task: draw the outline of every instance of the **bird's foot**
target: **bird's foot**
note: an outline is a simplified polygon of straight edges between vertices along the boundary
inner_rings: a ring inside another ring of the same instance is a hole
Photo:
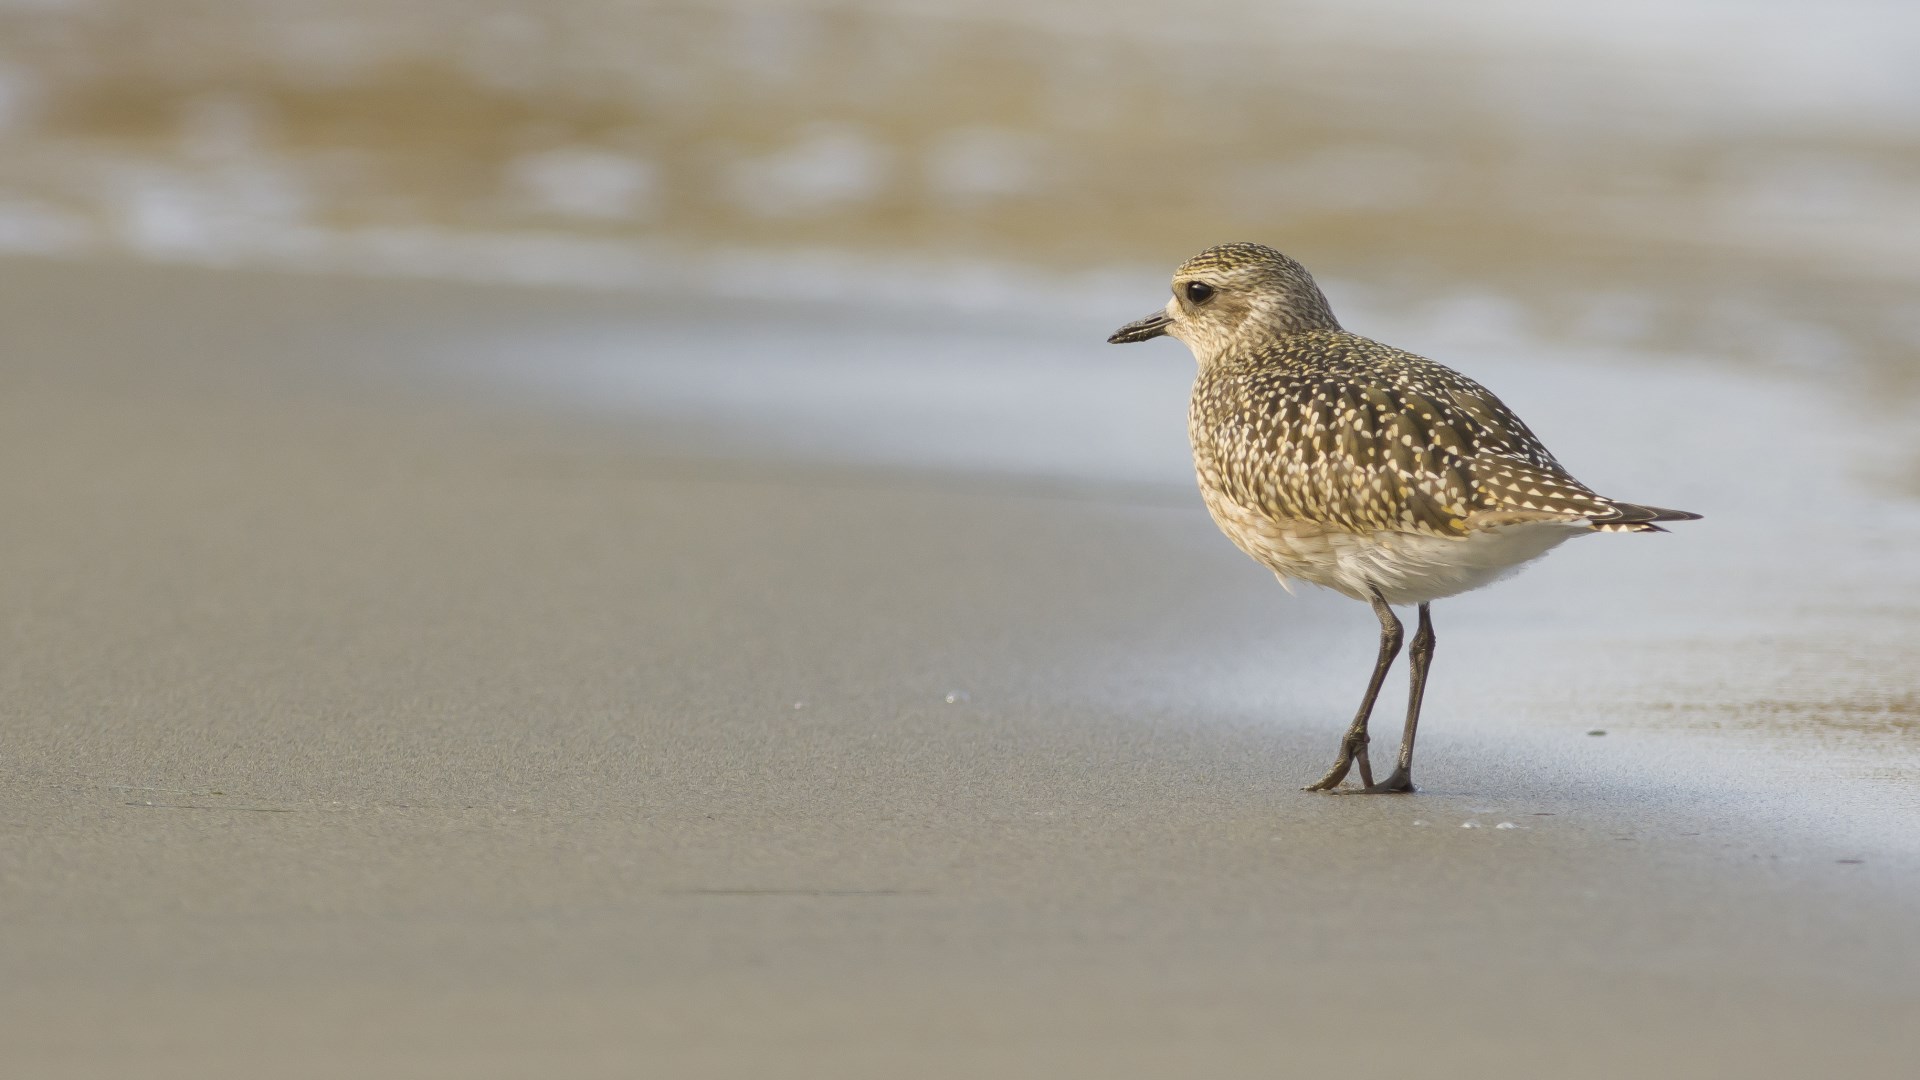
[[[1417,790],[1412,783],[1409,769],[1396,768],[1392,774],[1378,784],[1367,786],[1363,791],[1370,794],[1413,793]]]
[[[1350,767],[1349,763],[1338,763],[1318,781],[1303,788],[1304,791],[1332,791],[1343,781]]]
[[[1363,731],[1349,733],[1343,739],[1339,753],[1333,765],[1321,779],[1303,789],[1307,791],[1332,791],[1342,783],[1354,765],[1359,765],[1363,787],[1369,790],[1373,788],[1370,764],[1367,755],[1368,735]]]

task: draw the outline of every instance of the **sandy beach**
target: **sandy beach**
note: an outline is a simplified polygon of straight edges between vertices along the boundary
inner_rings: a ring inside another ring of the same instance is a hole
[[[1135,484],[912,463],[882,468],[741,433],[751,379],[671,425],[641,410],[577,409],[504,380],[447,374],[500,327],[670,325],[701,313],[609,294],[18,260],[0,263],[0,613],[0,1060],[17,1077],[497,1076],[1133,1077],[1415,1073],[1431,1077],[1905,1076],[1920,1045],[1920,852],[1911,719],[1895,702],[1837,741],[1804,714],[1880,687],[1819,654],[1877,671],[1914,648],[1900,548],[1852,571],[1884,589],[1871,612],[1832,581],[1798,586],[1757,555],[1711,557],[1756,509],[1712,505],[1700,532],[1584,550],[1439,612],[1442,638],[1414,798],[1325,797],[1296,790],[1324,765],[1371,656],[1369,615],[1331,595],[1288,597],[1218,538],[1172,462]],[[1745,726],[1676,695],[1766,684],[1764,674],[1807,692]],[[1564,442],[1645,490],[1667,478],[1570,421]],[[1745,602],[1785,613],[1756,647],[1725,631]],[[1144,446],[1178,446],[1178,398]],[[1124,364],[1163,364],[1176,395],[1189,361],[1170,354]]]

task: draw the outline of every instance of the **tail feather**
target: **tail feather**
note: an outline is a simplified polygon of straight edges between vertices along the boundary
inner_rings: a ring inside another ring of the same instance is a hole
[[[1653,522],[1697,520],[1703,516],[1692,512],[1614,501],[1611,505],[1613,512],[1603,517],[1594,517],[1590,519],[1593,528],[1598,531],[1609,532],[1663,532],[1667,531]]]

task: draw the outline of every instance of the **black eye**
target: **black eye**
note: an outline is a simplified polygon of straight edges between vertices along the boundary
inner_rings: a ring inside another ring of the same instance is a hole
[[[1215,291],[1213,287],[1201,281],[1190,281],[1185,286],[1184,290],[1187,299],[1194,304],[1204,303],[1214,295]]]

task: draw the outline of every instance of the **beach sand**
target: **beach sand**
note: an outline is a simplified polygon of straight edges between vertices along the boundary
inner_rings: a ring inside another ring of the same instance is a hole
[[[1298,791],[1324,767],[1372,657],[1365,609],[1323,594],[1290,599],[1215,535],[1197,500],[1126,485],[1067,484],[835,462],[656,422],[454,387],[435,374],[488,327],[637,318],[619,295],[20,260],[0,263],[0,617],[0,1059],[8,1076],[1268,1077],[1322,1070],[1436,1077],[1906,1076],[1920,1047],[1920,817],[1912,791],[1912,718],[1889,708],[1871,768],[1786,723],[1750,739],[1648,710],[1675,685],[1650,678],[1643,700],[1581,695],[1659,651],[1675,671],[1714,665],[1711,615],[1678,613],[1672,582],[1703,575],[1711,530],[1602,549],[1437,612],[1441,636],[1414,797],[1331,797]],[[1583,633],[1568,598],[1679,630],[1637,651],[1629,618]],[[1818,622],[1787,619],[1753,668],[1797,656]],[[1397,677],[1375,727],[1381,759],[1397,735]],[[1893,595],[1894,648],[1912,651],[1909,597]],[[1671,563],[1645,591],[1600,573]],[[1579,648],[1603,674],[1564,685]]]

